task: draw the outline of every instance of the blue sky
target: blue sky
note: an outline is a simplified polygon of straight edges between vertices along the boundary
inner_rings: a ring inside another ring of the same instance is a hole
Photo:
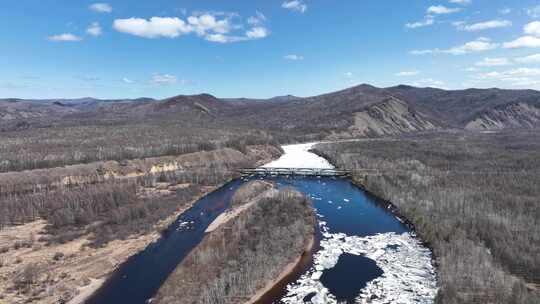
[[[435,1],[391,0],[190,0],[147,0],[143,1],[111,0],[106,2],[66,0],[3,0],[0,12],[0,97],[41,98],[71,98],[87,96],[102,98],[154,97],[161,98],[182,94],[210,93],[220,97],[253,97],[260,98],[289,94],[308,96],[329,92],[362,83],[384,87],[400,84],[458,89],[472,87],[532,88],[540,90],[540,0],[441,0]]]

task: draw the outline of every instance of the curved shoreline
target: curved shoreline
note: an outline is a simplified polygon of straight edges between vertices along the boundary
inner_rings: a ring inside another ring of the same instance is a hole
[[[391,214],[393,215],[416,235],[416,237],[421,243],[424,246],[430,250],[432,255],[432,263],[436,270],[437,270],[439,266],[438,259],[433,247],[430,242],[426,241],[422,236],[421,232],[417,231],[415,224],[400,212],[399,208],[393,203],[387,200],[382,198],[370,190],[353,176],[354,177],[350,177],[351,183],[363,191],[368,195],[374,198],[374,202]],[[332,165],[337,168],[340,167],[325,153],[314,146],[308,151],[319,156],[325,159]],[[437,278],[439,279],[439,273],[436,271]],[[326,145],[330,142],[325,142]]]
[[[289,277],[296,275],[305,267],[313,261],[313,255],[317,239],[314,233],[307,243],[302,254],[284,268],[278,277],[268,283],[265,287],[261,289],[247,301],[243,304],[263,304],[268,303],[268,300],[277,298],[277,293],[281,293],[282,288],[285,287],[290,280]]]

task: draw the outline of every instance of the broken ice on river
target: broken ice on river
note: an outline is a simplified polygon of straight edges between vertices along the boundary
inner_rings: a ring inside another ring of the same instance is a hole
[[[437,292],[436,274],[432,263],[430,250],[423,246],[417,238],[411,233],[398,234],[394,233],[386,233],[363,237],[351,236],[341,233],[330,233],[325,222],[321,221],[321,228],[323,232],[323,238],[321,242],[321,250],[314,255],[314,266],[296,282],[287,286],[287,295],[280,301],[287,304],[305,303],[304,299],[311,296],[310,302],[315,304],[338,303],[336,297],[321,283],[320,279],[324,271],[334,267],[342,254],[362,255],[373,260],[384,273],[379,277],[367,283],[366,287],[359,291],[356,303],[405,303],[433,303]]]

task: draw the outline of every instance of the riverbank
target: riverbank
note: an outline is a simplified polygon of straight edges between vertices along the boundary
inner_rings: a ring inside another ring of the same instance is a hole
[[[48,192],[34,194],[29,192],[27,187],[18,188],[7,185],[1,191],[22,191],[21,197],[33,202],[33,196],[55,194],[59,186],[63,187],[61,193],[67,195],[66,200],[83,200],[87,197],[84,190],[90,187],[90,194],[120,180],[139,186],[128,188],[137,205],[132,214],[137,214],[137,224],[141,221],[139,214],[151,214],[143,230],[137,228],[130,232],[132,225],[129,221],[125,229],[121,227],[123,220],[118,212],[129,212],[133,205],[119,206],[120,210],[108,210],[106,217],[95,217],[97,222],[60,231],[52,230],[48,219],[40,219],[0,229],[0,303],[25,303],[30,297],[34,303],[52,304],[60,302],[81,303],[96,290],[126,261],[159,239],[162,232],[200,199],[226,184],[233,175],[229,174],[219,174],[211,179],[205,177],[207,169],[233,170],[240,167],[266,163],[279,156],[279,149],[273,147],[256,146],[248,148],[246,154],[230,149],[158,159],[129,161],[109,168],[108,179],[96,178],[96,170],[101,167],[91,164],[63,168],[2,174],[2,178],[14,176],[25,185],[35,185],[34,192],[41,187]],[[175,178],[174,171],[179,168],[186,173],[192,172],[196,179]],[[35,184],[36,179],[47,172],[53,172],[50,178],[42,179],[43,185]],[[57,242],[58,233],[76,235],[65,241]],[[114,231],[122,229],[122,235],[115,237],[107,227],[109,224]],[[147,210],[155,210],[162,205],[167,212],[152,213]],[[59,211],[72,205],[55,204]],[[31,274],[30,281],[21,278],[25,274]],[[54,184],[61,180],[70,181],[66,184]],[[106,240],[97,245],[97,237]],[[77,168],[87,168],[80,172]]]
[[[255,301],[274,285],[276,278],[287,275],[307,249],[313,246],[313,240],[315,219],[314,212],[307,199],[295,191],[270,189],[258,196],[235,207],[236,209],[249,203],[248,208],[242,208],[241,212],[235,212],[235,217],[222,218],[219,223],[180,264],[161,287],[155,299],[155,303],[233,303]]]
[[[331,231],[322,217],[320,223],[323,236],[320,249],[314,254],[314,266],[298,279],[290,282],[286,289],[286,295],[280,300],[285,303],[303,303],[306,297],[318,303],[336,303],[343,299],[343,295],[332,294],[332,289],[322,284],[320,280],[325,272],[334,268],[342,255],[349,254],[368,257],[383,271],[383,275],[368,283],[361,289],[352,289],[348,291],[359,296],[357,300],[362,302],[369,301],[380,303],[387,301],[419,301],[423,303],[433,303],[437,290],[437,283],[434,260],[429,247],[415,235],[413,224],[400,214],[398,209],[391,202],[379,200],[374,196],[369,200],[414,232],[387,233],[377,234],[363,238],[352,234],[348,234]],[[304,154],[310,154],[310,158],[319,158],[318,164],[324,163],[325,167],[332,168],[337,167],[333,160],[316,149],[317,143],[288,148],[283,150],[296,155],[284,155],[284,159],[290,160],[294,159],[300,161],[307,158]],[[327,201],[330,206],[336,205],[339,211],[352,202],[349,198],[339,198],[345,201],[345,205],[341,204],[334,200]],[[352,180],[352,184],[366,193],[368,197],[372,196],[358,180]],[[286,161],[281,164],[280,160],[273,162],[275,167],[287,166],[296,167]],[[312,199],[318,201],[322,199],[316,195]]]
[[[285,266],[281,273],[273,280],[267,283],[265,287],[261,289],[246,302],[243,304],[262,304],[269,303],[265,300],[272,298],[272,293],[280,286],[287,283],[290,276],[298,272],[299,268],[306,266],[304,264],[312,260],[312,255],[314,247],[315,247],[316,239],[315,235],[312,235],[308,240],[301,255],[297,257],[294,261]]]
[[[429,135],[330,145],[321,145],[320,149],[337,163],[350,169],[374,169],[380,174],[361,178],[366,189],[387,201],[391,201],[410,222],[419,235],[433,250],[440,288],[438,296],[446,302],[473,303],[495,302],[508,303],[538,303],[539,293],[529,284],[539,282],[538,235],[539,194],[538,187],[538,133],[525,131],[508,133],[441,133]]]

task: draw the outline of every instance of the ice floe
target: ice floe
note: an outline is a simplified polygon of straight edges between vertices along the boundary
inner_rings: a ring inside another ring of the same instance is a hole
[[[337,263],[341,255],[345,253],[356,255],[362,255],[375,261],[378,267],[384,271],[383,275],[368,283],[366,287],[359,291],[356,303],[433,303],[437,292],[436,274],[432,263],[430,250],[424,247],[416,237],[411,233],[398,234],[394,233],[387,233],[364,237],[351,236],[341,233],[330,233],[325,221],[320,221],[321,230],[323,235],[321,242],[321,250],[314,255],[314,266],[296,282],[288,285],[286,296],[280,301],[287,304],[305,303],[305,299],[311,297],[310,302],[315,304],[330,303],[338,303],[336,297],[320,282],[320,278],[325,270],[333,268]]]
[[[335,169],[326,159],[308,151],[318,143],[308,143],[306,144],[302,144],[290,145],[282,146],[285,153],[277,160],[267,164],[262,167],[269,168],[304,168],[327,169]]]

